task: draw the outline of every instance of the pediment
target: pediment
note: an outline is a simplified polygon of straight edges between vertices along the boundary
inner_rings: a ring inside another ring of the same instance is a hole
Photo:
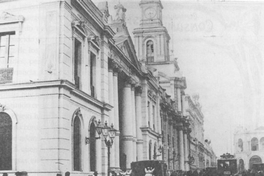
[[[2,12],[2,14],[0,16],[0,24],[5,23],[9,23],[22,22],[24,21],[24,17],[19,15],[19,16],[14,15],[7,12]]]
[[[122,51],[127,58],[134,66],[140,70],[141,70],[140,67],[139,61],[137,59],[136,53],[134,48],[130,46],[134,46],[135,45],[130,45],[128,37],[127,39],[124,39],[121,43],[120,41],[117,45]]]

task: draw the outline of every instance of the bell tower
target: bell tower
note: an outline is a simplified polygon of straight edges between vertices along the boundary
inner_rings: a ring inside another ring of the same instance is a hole
[[[162,26],[162,11],[163,7],[160,1],[161,0],[152,0],[154,1],[146,0],[142,0],[140,3],[142,17],[140,25],[142,26],[147,25],[158,26]]]
[[[134,36],[134,42],[137,54],[139,61],[145,63],[146,65],[150,65],[156,68],[155,64],[158,65],[166,64],[170,63],[169,45],[170,37],[167,30],[163,25],[162,20],[162,11],[163,7],[160,0],[142,0],[139,4],[141,11],[141,19],[139,28],[135,28],[133,32]]]

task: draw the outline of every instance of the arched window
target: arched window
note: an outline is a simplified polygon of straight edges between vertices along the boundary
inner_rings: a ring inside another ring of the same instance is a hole
[[[156,152],[157,148],[156,144],[157,145],[155,141],[154,146],[154,152],[153,159],[155,160],[157,157],[157,153]]]
[[[243,171],[245,169],[244,166],[244,160],[243,159],[239,159],[238,170],[239,171]]]
[[[242,139],[239,139],[238,142],[238,151],[241,152],[243,151],[243,143]]]
[[[96,171],[96,128],[94,123],[95,122],[91,123],[90,128],[90,170],[92,171]]]
[[[256,155],[255,155],[251,157],[249,161],[249,168],[252,169],[253,164],[258,164],[262,163],[262,161],[260,157]]]
[[[264,150],[264,138],[263,136],[260,140],[260,146],[261,150]]]
[[[154,62],[154,44],[152,40],[148,40],[146,43],[146,53],[147,61],[148,63],[153,62]]]
[[[149,144],[149,160],[151,160],[151,156],[152,152],[151,153],[152,147],[152,143],[150,139]]]
[[[253,139],[252,137],[251,144],[251,150],[253,151],[257,151],[258,149],[258,139],[254,137]]]
[[[168,169],[172,168],[170,166],[170,150],[168,149],[167,153],[168,151],[167,155],[169,156],[167,156],[168,162]]]
[[[81,123],[80,119],[78,115],[76,115],[74,119],[73,130],[73,156],[74,154],[73,158],[74,160],[73,165],[74,171],[80,171],[81,169]]]
[[[3,112],[1,112],[0,115],[0,170],[12,170],[12,121],[9,115]]]

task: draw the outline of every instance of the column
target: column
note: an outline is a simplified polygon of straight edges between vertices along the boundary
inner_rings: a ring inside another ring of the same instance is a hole
[[[140,128],[142,127],[142,116],[141,101],[142,101],[141,97],[142,91],[142,87],[138,86],[137,88],[136,86],[136,95],[135,99],[136,113],[136,129],[137,145],[137,159],[140,160],[138,161],[143,160],[143,142],[142,133]]]
[[[181,123],[178,127],[179,133],[179,144],[180,160],[180,170],[184,170],[183,171],[185,170],[184,163],[184,147],[183,132],[183,128]]]
[[[132,116],[131,121],[132,119],[132,123],[130,124],[132,127],[133,132],[132,132],[134,140],[133,141],[133,146],[130,147],[133,147],[133,152],[134,150],[133,157],[133,161],[136,161],[137,152],[136,149],[136,125],[135,112],[136,114],[135,109],[135,88],[134,83],[131,87],[131,102],[132,114],[131,114]]]
[[[183,116],[186,116],[186,102],[185,97],[187,96],[183,95],[181,96],[182,100],[182,112]]]
[[[184,153],[185,167],[185,171],[188,171],[189,169],[189,163],[186,161],[189,161],[189,157],[188,159],[189,153],[188,142],[187,129],[184,129]]]
[[[178,111],[181,111],[182,113],[182,105],[181,100],[182,98],[181,93],[181,89],[179,88],[177,88],[177,93],[178,101],[177,105],[178,103]]]
[[[133,128],[131,124],[135,122],[132,121],[132,110],[131,105],[132,107],[131,89],[131,84],[127,81],[126,81],[122,91],[123,96],[122,97],[122,115],[121,113],[122,119],[122,154],[124,154],[126,159],[126,162],[124,161],[126,165],[126,168],[130,168],[130,164],[133,160],[134,151],[133,150],[133,141]],[[122,156],[123,158],[125,157],[123,156]]]
[[[109,104],[113,106],[114,106],[114,99],[113,101],[114,96],[112,95],[114,95],[114,91],[113,76],[113,70],[110,65],[108,69],[108,92]],[[115,148],[120,146],[116,146],[114,142],[110,150],[111,154],[110,155],[110,167],[113,167],[115,164]],[[114,110],[115,106],[114,108],[110,110],[109,115],[108,126],[111,126],[111,124],[114,124]]]
[[[165,49],[164,44],[164,36],[162,34],[161,39],[161,55],[165,54],[164,53],[164,47]]]
[[[105,145],[103,141],[101,139],[97,139],[99,140],[96,140],[96,171],[100,172],[97,174],[102,175],[103,170],[102,165],[103,160],[102,159],[102,153],[103,155],[102,146],[102,142],[104,146]]]
[[[118,86],[118,73],[119,69],[114,69],[113,76],[113,89],[114,95],[113,93],[114,105],[114,127],[117,131],[116,133],[116,137],[114,139],[115,151],[115,163],[114,167],[119,168],[120,166],[120,156],[119,158],[120,149],[119,145],[120,139],[119,120],[119,103]]]

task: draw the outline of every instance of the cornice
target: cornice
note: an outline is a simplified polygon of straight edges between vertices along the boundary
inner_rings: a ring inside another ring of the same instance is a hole
[[[167,30],[165,26],[161,26],[155,27],[151,26],[147,26],[145,27],[139,27],[134,29],[132,33],[136,36],[138,34],[144,33],[144,35],[148,35],[148,33],[152,33],[153,35],[153,32],[158,33],[156,32],[161,32],[166,34],[169,38],[170,40],[170,37]]]
[[[155,81],[155,77],[150,75],[149,73],[147,76],[148,80],[147,78],[148,83],[151,88],[151,89],[155,89],[155,92],[159,91],[158,90],[158,85],[160,85],[156,82]]]
[[[192,111],[196,112],[197,115],[198,113],[199,119],[198,117],[199,121],[203,122],[202,121],[203,118],[204,120],[204,117],[202,113],[195,105],[189,95],[188,94],[185,98],[187,99],[190,109],[189,108],[190,113]],[[201,116],[201,120],[200,118]]]
[[[12,2],[13,1],[19,1],[17,0],[0,0],[0,3]]]
[[[102,102],[94,98],[82,91],[78,89],[76,89],[75,85],[70,82],[66,80],[56,80],[52,81],[41,81],[22,83],[2,84],[0,87],[0,92],[15,90],[35,89],[46,88],[57,88],[61,87],[69,90],[70,92],[71,93],[88,102],[102,109],[104,109],[108,111],[112,109],[114,107],[110,105],[110,104]]]
[[[158,138],[162,135],[154,131],[149,127],[142,127],[140,128],[142,132],[148,132],[148,133],[153,135],[154,136]]]
[[[100,29],[106,33],[106,35],[112,38],[113,37],[115,33],[114,32],[111,28],[110,26],[106,25],[105,24],[103,21],[103,14],[95,5],[91,0],[72,0],[73,4],[78,4],[84,11],[97,25]],[[86,20],[90,21],[86,18],[85,16]]]
[[[157,4],[161,6],[161,9],[163,9],[162,3],[160,1],[156,1],[156,2],[152,0],[153,1],[149,1],[143,2],[142,1],[138,4],[141,6],[141,5],[150,4]]]

